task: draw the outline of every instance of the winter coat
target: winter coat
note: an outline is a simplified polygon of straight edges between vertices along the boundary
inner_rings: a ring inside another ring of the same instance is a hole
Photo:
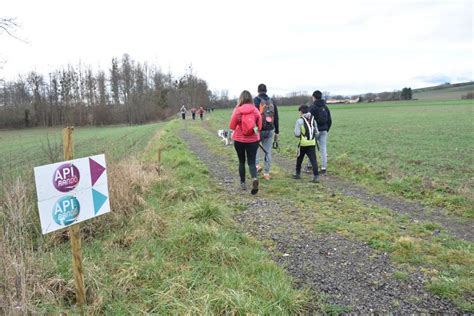
[[[314,101],[309,110],[311,114],[315,117],[318,127],[319,131],[325,131],[329,132],[329,131],[331,127],[332,123],[331,115],[329,109],[326,104],[324,100],[319,99]]]
[[[233,130],[232,139],[239,142],[246,143],[251,143],[256,142],[260,140],[260,132],[262,128],[262,122],[261,115],[257,108],[251,103],[247,103],[235,108],[232,114],[231,119],[229,124],[229,128]],[[242,131],[241,126],[242,115],[247,114],[251,114],[249,113],[253,113],[255,118],[256,124],[258,128],[258,133],[249,136],[243,135]]]

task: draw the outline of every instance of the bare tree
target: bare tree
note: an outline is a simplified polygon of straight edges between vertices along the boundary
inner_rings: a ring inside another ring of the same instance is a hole
[[[15,31],[20,28],[20,26],[17,21],[16,18],[6,17],[0,17],[0,34],[5,33],[11,37],[20,41],[27,43],[27,41],[19,37],[15,34]]]

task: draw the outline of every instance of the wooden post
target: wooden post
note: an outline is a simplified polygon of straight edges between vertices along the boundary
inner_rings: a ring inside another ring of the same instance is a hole
[[[83,307],[86,301],[85,298],[85,292],[83,272],[82,257],[82,252],[80,230],[80,224],[76,224],[69,227],[69,234],[71,243],[72,251],[72,265],[75,282],[77,303],[80,308],[81,312],[83,312]],[[63,129],[63,142],[64,160],[73,160],[73,146],[72,135],[74,128],[72,127],[67,127]]]

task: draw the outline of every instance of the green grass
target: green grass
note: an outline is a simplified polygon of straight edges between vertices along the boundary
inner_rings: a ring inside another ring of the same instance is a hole
[[[470,92],[474,92],[474,83],[464,85],[455,87],[447,86],[440,89],[435,89],[431,88],[417,90],[417,89],[413,90],[413,98],[421,100],[459,100],[465,95]]]
[[[165,148],[162,154],[162,166],[168,175],[156,183],[148,196],[147,207],[133,216],[126,226],[84,243],[84,262],[86,273],[85,282],[93,296],[88,308],[88,313],[109,314],[190,314],[295,314],[302,312],[309,299],[308,291],[293,289],[291,279],[270,257],[257,242],[236,230],[232,215],[236,210],[210,179],[206,168],[184,145],[176,135],[176,122],[167,124],[159,140],[150,145],[142,159],[150,163],[156,162],[156,150],[160,147]],[[46,254],[42,259],[49,268],[47,273],[65,280],[72,280],[68,262],[70,258],[68,243],[55,248],[52,254]],[[71,311],[69,300],[59,297],[58,302],[38,301],[39,312]]]
[[[301,218],[302,224],[316,233],[336,233],[347,237],[365,242],[376,250],[389,253],[393,262],[397,265],[398,269],[393,276],[400,280],[405,280],[412,269],[422,269],[432,280],[425,286],[434,293],[451,300],[465,312],[474,312],[474,306],[470,300],[474,291],[474,248],[472,243],[454,238],[445,234],[443,227],[435,223],[429,222],[413,222],[406,216],[376,206],[368,207],[356,199],[328,191],[321,186],[308,186],[307,181],[296,181],[289,178],[290,171],[274,166],[271,171],[273,176],[271,182],[261,181],[261,188],[258,194],[268,199],[275,198],[292,201],[296,207],[303,211]],[[224,159],[230,167],[236,169],[237,162],[233,148],[229,147],[218,146],[218,139],[211,133],[195,127],[192,132],[206,140],[210,148],[215,154]],[[320,307],[331,312],[342,312],[351,307],[325,306],[323,301]],[[314,188],[310,199],[308,197],[308,188]]]
[[[407,101],[403,102],[365,103],[353,105],[338,105],[330,107],[334,123],[331,129],[328,142],[328,171],[364,183],[379,191],[388,191],[409,198],[425,202],[433,206],[441,206],[460,216],[473,218],[474,174],[474,127],[472,123],[474,108],[472,101],[462,101]],[[297,107],[279,107],[280,120],[281,152],[287,156],[294,158],[297,141],[293,136],[294,123],[298,116]],[[213,114],[212,128],[227,128],[230,110],[220,110]]]
[[[63,161],[62,144],[62,128],[38,129],[0,130],[0,182],[13,176],[17,176],[32,172],[33,167],[45,164],[52,163],[52,157],[56,161]],[[159,127],[164,124],[150,124],[137,126],[123,126],[88,128],[76,127],[73,134],[74,154],[76,158],[105,153],[108,161],[115,161],[129,155],[141,152]]]

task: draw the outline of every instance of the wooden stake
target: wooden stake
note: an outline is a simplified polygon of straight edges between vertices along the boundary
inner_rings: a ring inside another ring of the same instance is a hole
[[[85,290],[83,273],[82,256],[82,251],[80,231],[80,224],[76,224],[69,227],[69,234],[71,243],[72,251],[72,265],[75,282],[77,303],[83,313],[83,307],[86,301],[85,298]],[[64,160],[73,160],[73,145],[72,136],[74,128],[72,127],[67,127],[63,129],[63,142]]]

